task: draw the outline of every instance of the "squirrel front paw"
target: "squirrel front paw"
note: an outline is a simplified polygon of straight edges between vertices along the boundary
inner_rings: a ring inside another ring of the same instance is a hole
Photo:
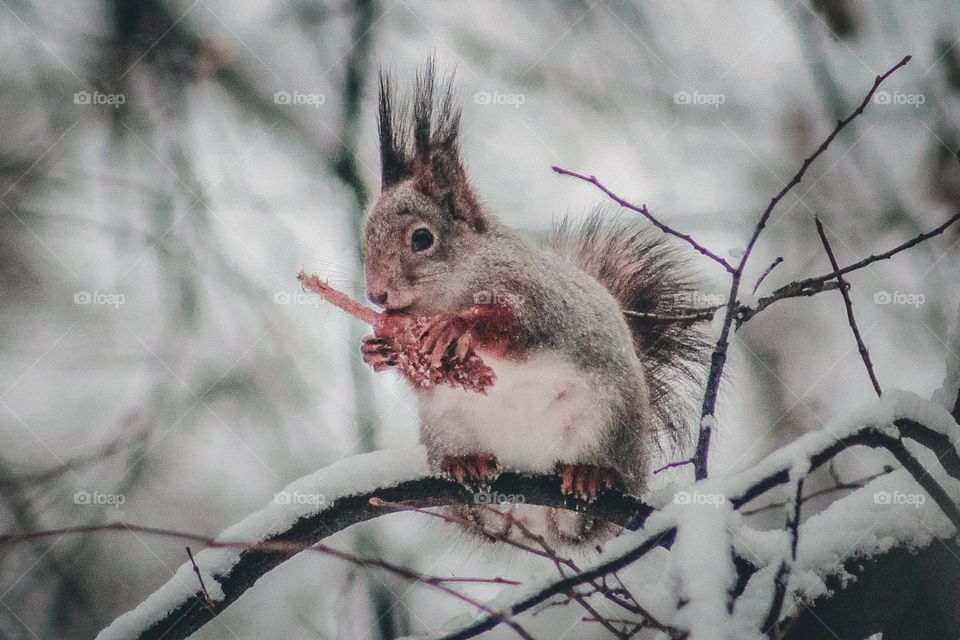
[[[487,487],[500,475],[500,464],[493,454],[474,453],[461,455],[448,455],[443,457],[440,464],[441,472],[450,479],[469,488]]]
[[[622,487],[622,483],[619,473],[614,470],[596,465],[584,464],[574,464],[558,463],[556,470],[561,479],[561,492],[566,495],[575,496],[588,502],[594,502],[602,490]]]
[[[398,365],[398,358],[395,350],[388,340],[371,335],[364,338],[360,348],[363,361],[367,364],[371,365],[375,371],[381,371]]]
[[[438,368],[444,359],[464,360],[471,349],[473,342],[469,330],[469,325],[464,318],[456,315],[443,315],[432,320],[424,329],[421,334],[421,342],[424,352],[428,354],[431,364]]]

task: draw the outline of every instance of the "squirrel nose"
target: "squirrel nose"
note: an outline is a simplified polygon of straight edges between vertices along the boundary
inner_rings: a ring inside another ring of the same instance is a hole
[[[386,304],[388,297],[388,291],[380,291],[368,290],[367,295],[368,299],[373,303],[379,306],[384,307]]]

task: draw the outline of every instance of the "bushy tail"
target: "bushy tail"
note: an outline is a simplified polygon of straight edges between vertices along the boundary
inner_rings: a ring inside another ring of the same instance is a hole
[[[709,345],[703,320],[684,320],[699,299],[689,269],[674,247],[661,234],[637,221],[626,219],[612,210],[600,208],[581,223],[571,223],[569,219],[561,220],[551,239],[552,249],[600,282],[619,301],[631,330],[636,351],[645,369],[653,406],[661,420],[661,425],[675,439],[681,438],[681,417],[693,415],[697,408],[688,405],[696,393],[691,393],[692,386],[699,383],[709,356]]]

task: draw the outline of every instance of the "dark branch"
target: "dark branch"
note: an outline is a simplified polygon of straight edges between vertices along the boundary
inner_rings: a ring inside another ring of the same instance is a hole
[[[864,342],[855,318],[852,302],[849,292],[849,287],[842,275],[838,275],[837,280],[844,302],[849,325],[854,335],[859,352],[871,382],[878,397],[882,395],[882,389],[876,376],[869,352]],[[838,271],[839,266],[822,224],[818,217],[815,217],[816,228],[833,270]]]
[[[686,459],[666,464],[653,471],[653,474],[657,474],[670,469],[682,467],[688,465],[693,464],[693,459]]]
[[[831,495],[838,492],[855,490],[861,488],[871,481],[877,478],[891,473],[895,468],[891,466],[886,466],[883,471],[874,473],[854,481],[844,482],[837,480],[835,485],[818,490],[806,495],[802,496],[801,501],[804,504],[822,496]],[[745,516],[749,516],[768,511],[785,507],[789,503],[785,501],[781,501],[768,504],[754,508],[741,510],[740,513]]]
[[[802,496],[804,480],[802,478],[797,481],[792,513],[786,522],[791,537],[790,558],[789,563],[786,559],[782,561],[774,580],[775,590],[771,605],[761,628],[768,635],[772,635],[780,618],[782,611],[792,566],[796,562],[802,500]]]
[[[783,263],[784,259],[782,256],[778,256],[767,268],[761,275],[758,279],[753,288],[753,293],[756,293],[760,286],[763,282],[777,266]]]
[[[812,286],[798,290],[782,295],[776,293],[757,299],[756,306],[752,307],[745,305],[739,305],[737,311],[735,322],[735,327],[738,331],[740,327],[759,313],[778,301],[799,297],[811,297],[822,292],[839,289],[840,286],[836,280],[831,280],[818,283]]]
[[[684,309],[685,313],[674,315],[665,315],[653,313],[640,312],[631,310],[623,310],[624,315],[640,318],[649,319],[655,322],[667,322],[686,323],[707,321],[711,321],[718,310],[726,306],[725,304],[716,306],[697,308]]]

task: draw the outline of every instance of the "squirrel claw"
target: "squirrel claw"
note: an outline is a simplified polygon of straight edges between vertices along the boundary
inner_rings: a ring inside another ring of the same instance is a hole
[[[500,475],[500,466],[495,456],[491,454],[476,453],[461,455],[448,455],[443,457],[440,464],[441,472],[450,479],[472,490],[476,488],[482,489],[488,487]]]
[[[431,323],[424,331],[422,335],[423,350],[428,353],[432,365],[437,368],[445,358],[455,358],[463,360],[469,351],[472,342],[462,323],[460,318],[453,316],[446,316],[438,319]]]
[[[370,365],[378,372],[392,367],[396,367],[398,363],[397,354],[393,347],[387,340],[372,335],[364,338],[360,349],[362,358],[365,363]]]
[[[467,333],[454,340],[451,346],[453,352],[452,357],[460,361],[464,361],[473,347],[473,341],[469,333]]]
[[[558,463],[556,472],[561,477],[561,492],[565,495],[574,496],[589,503],[594,502],[602,491],[614,489],[621,486],[620,475],[615,471],[608,468],[587,464],[572,464]]]

